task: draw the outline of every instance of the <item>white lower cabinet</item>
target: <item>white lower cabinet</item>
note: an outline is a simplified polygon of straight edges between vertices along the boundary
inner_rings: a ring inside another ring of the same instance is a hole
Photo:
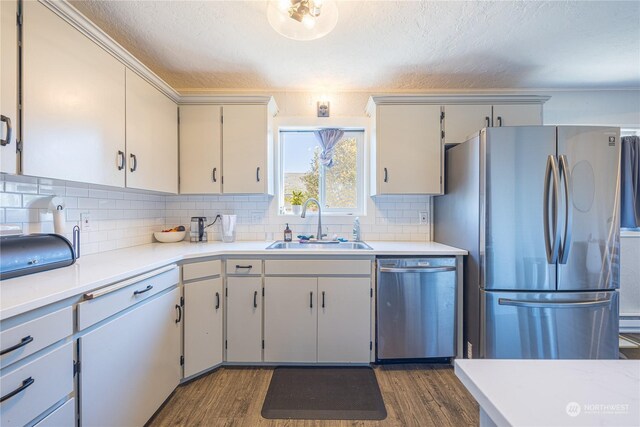
[[[0,375],[0,395],[2,399],[0,406],[0,425],[4,427],[25,425],[46,411],[73,391],[73,343],[68,343],[52,351],[46,352],[40,357],[8,373]]]
[[[318,324],[317,278],[275,278],[269,277],[265,279],[264,313],[264,333],[265,341],[264,358],[265,362],[315,362],[317,358],[317,345],[316,332]]]
[[[141,303],[123,314],[117,315],[79,338],[79,348],[81,367],[79,383],[80,397],[80,418],[82,426],[125,426],[144,425],[176,387],[181,377],[180,356],[181,352],[180,331],[180,291],[176,288],[162,295]]]
[[[227,298],[226,311],[227,317],[226,340],[226,361],[246,363],[262,361],[262,277],[227,277]]]
[[[280,363],[368,363],[370,359],[370,328],[371,284],[370,278],[354,277],[265,277],[264,318],[264,361]]]
[[[318,348],[317,361],[327,363],[368,363],[370,359],[371,344],[370,335],[371,280],[367,278],[328,278],[320,277],[318,281],[318,296],[319,300],[318,317]]]
[[[184,285],[185,311],[184,336],[184,377],[186,378],[221,364],[223,360],[223,281],[221,277],[188,283]]]

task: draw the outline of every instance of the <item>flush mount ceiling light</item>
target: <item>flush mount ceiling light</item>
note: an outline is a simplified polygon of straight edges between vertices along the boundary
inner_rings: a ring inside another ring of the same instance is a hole
[[[270,24],[277,32],[286,37],[295,40],[313,40],[324,36],[334,29],[337,23],[338,15],[338,11],[337,6],[334,0],[270,0],[268,4],[267,13],[268,20]]]

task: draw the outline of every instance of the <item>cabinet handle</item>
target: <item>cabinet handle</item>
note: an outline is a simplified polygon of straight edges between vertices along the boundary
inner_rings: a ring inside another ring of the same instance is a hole
[[[500,116],[497,117],[498,127],[502,127],[502,117]]]
[[[486,116],[485,118],[486,122],[486,126],[489,127],[491,126],[491,120],[489,116]]]
[[[216,171],[217,173],[217,168],[213,168],[212,175],[212,179],[215,184],[217,182]]]
[[[310,295],[310,308],[313,308],[313,293],[311,290]]]
[[[0,145],[3,146],[10,144],[12,136],[12,125],[11,120],[8,116],[0,115],[0,122],[5,122],[7,126],[7,130],[6,139],[0,139]]]
[[[254,294],[253,304],[254,308],[257,308],[258,307],[257,303],[257,299],[258,291],[255,291]]]
[[[257,167],[256,172],[256,178],[257,182],[260,182],[260,167]]]
[[[383,179],[386,184],[388,181],[388,173],[387,168],[384,168],[384,179]]]
[[[147,292],[154,288],[153,287],[152,285],[148,285],[145,289],[141,290],[137,290],[132,293],[135,295],[139,295]]]
[[[29,336],[23,337],[20,342],[20,343],[14,345],[1,351],[0,352],[0,356],[9,353],[22,347],[33,341],[33,337]]]
[[[1,397],[0,398],[0,403],[10,398],[23,391],[34,383],[35,381],[31,376],[23,381],[21,386],[9,393]]]
[[[130,172],[134,172],[137,168],[137,156],[134,154],[130,154],[130,157],[133,161],[133,165],[130,169]]]
[[[177,309],[178,313],[178,317],[175,321],[176,324],[180,323],[182,319],[182,307],[178,304],[176,304],[175,307]]]
[[[118,166],[118,170],[123,170],[125,167],[125,154],[123,151],[119,150],[118,151],[118,155],[119,159]]]
[[[322,308],[325,308],[325,291],[322,291]]]
[[[218,292],[216,292],[216,301],[215,310],[218,310],[220,307],[220,296]]]

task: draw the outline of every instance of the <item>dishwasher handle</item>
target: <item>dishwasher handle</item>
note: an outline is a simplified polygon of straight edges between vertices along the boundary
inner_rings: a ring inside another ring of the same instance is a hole
[[[453,266],[416,266],[414,267],[380,267],[379,271],[383,273],[435,273],[442,272],[455,271],[457,267]]]

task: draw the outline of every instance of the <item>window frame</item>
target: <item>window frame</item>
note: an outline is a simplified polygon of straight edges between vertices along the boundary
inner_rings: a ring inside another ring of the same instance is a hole
[[[357,208],[326,208],[325,169],[323,165],[320,169],[319,186],[319,195],[322,206],[322,214],[332,216],[366,216],[365,180],[366,182],[365,172],[366,148],[365,144],[366,130],[364,127],[350,127],[340,126],[339,128],[347,132],[359,132],[355,135],[356,139],[357,149],[356,167],[357,169],[356,176]],[[284,200],[285,195],[284,188],[284,157],[286,141],[282,134],[298,132],[305,133],[326,128],[319,126],[282,126],[277,129],[278,141],[278,166],[277,170],[278,176],[278,216],[298,216],[289,211],[285,211]],[[316,212],[310,210],[309,215],[316,215]]]

